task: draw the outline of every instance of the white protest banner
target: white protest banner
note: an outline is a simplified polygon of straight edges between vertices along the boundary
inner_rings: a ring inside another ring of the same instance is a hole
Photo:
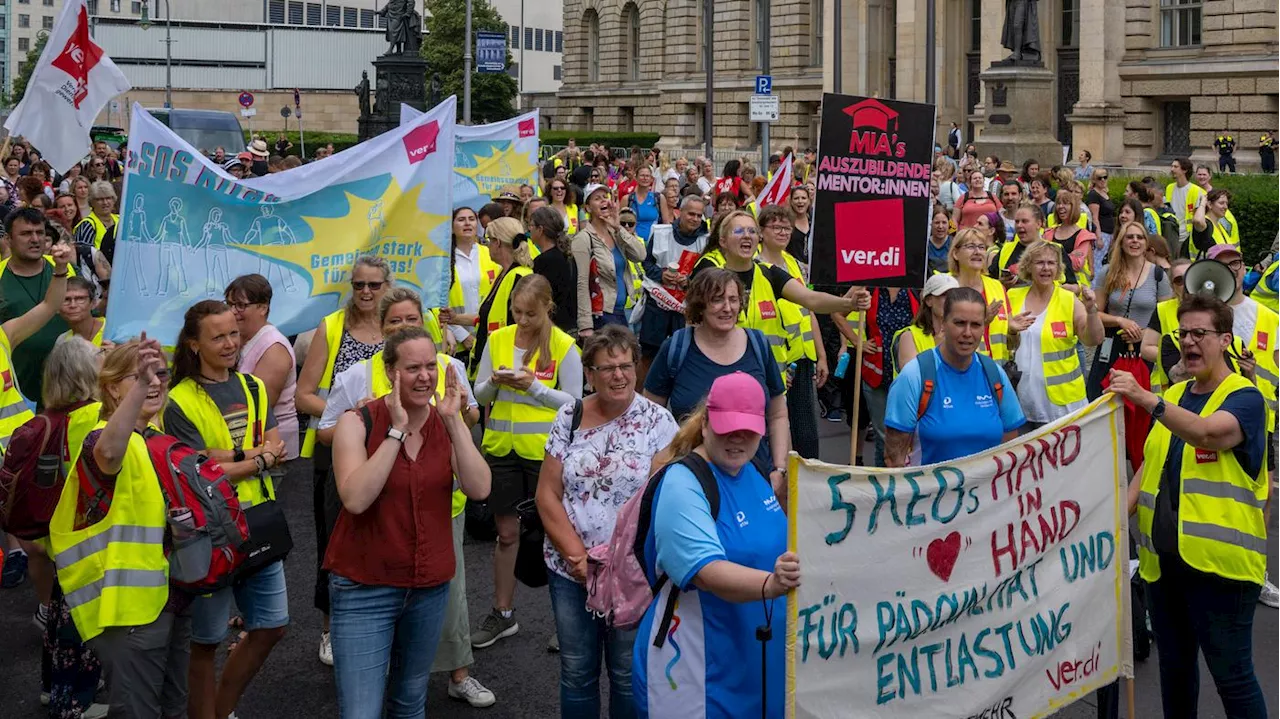
[[[799,552],[803,582],[788,601],[788,716],[798,718],[875,717],[879,719],[933,717],[1016,719],[1045,716],[1133,671],[1127,612],[1129,572],[1121,403],[1109,394],[1080,412],[988,452],[936,465],[896,469],[839,467],[792,458],[789,509],[792,550]]]
[[[285,335],[312,330],[325,315],[339,308],[350,290],[349,270],[357,256],[371,253],[387,260],[399,283],[419,291],[426,307],[444,307],[448,292],[453,134],[456,100],[452,97],[411,123],[320,161],[285,172],[245,181],[236,180],[136,105],[133,109],[106,335],[117,342],[145,331],[167,344],[176,338],[185,310],[200,299],[222,299],[227,282],[241,274],[258,273],[269,279],[274,291],[270,318]]]
[[[538,179],[539,111],[535,110],[510,119],[482,125],[457,125],[455,132],[453,206],[478,209],[492,200],[504,186],[527,184],[536,185]],[[400,107],[400,121],[402,126],[422,114],[412,106],[402,103]]]

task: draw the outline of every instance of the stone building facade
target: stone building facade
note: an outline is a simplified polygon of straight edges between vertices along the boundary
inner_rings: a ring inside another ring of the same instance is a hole
[[[760,147],[759,124],[749,121],[749,101],[756,75],[761,73],[760,18],[764,0],[564,0],[564,81],[558,93],[529,98],[542,109],[545,127],[569,129],[660,132],[664,148],[694,149],[703,144],[706,104],[703,20],[704,2],[713,2],[714,145],[718,155]],[[823,89],[821,0],[771,0],[770,64],[774,94],[780,97],[780,118],[771,128],[772,145],[816,143],[818,109]]]
[[[1217,134],[1226,129],[1240,142],[1236,157],[1244,167],[1258,167],[1257,140],[1262,130],[1276,130],[1278,107],[1277,75],[1280,71],[1276,1],[1272,0],[1039,0],[1038,5],[1043,64],[1054,73],[1053,90],[1044,99],[1044,111],[1052,114],[1057,137],[1066,149],[1090,149],[1096,163],[1135,166],[1186,154],[1201,162],[1217,158],[1211,143]],[[952,120],[960,124],[965,141],[981,144],[984,113],[980,72],[1009,53],[1000,44],[1005,4],[1002,0],[936,0],[938,137],[942,142]],[[868,13],[887,6],[893,42],[888,59],[895,76],[890,96],[921,101],[925,96],[925,0],[855,0],[844,3],[840,37],[842,90],[854,94],[876,94],[865,67],[881,51],[873,34],[862,25]],[[834,88],[834,40],[826,56],[826,87]],[[827,36],[835,39],[833,12],[826,9]]]

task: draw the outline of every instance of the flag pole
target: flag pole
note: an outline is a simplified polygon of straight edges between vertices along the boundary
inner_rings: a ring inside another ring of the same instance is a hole
[[[1127,699],[1127,718],[1132,719],[1136,716],[1135,689],[1135,678],[1131,677],[1125,680]]]
[[[865,334],[859,329],[858,340],[854,361],[855,365],[853,388],[853,396],[850,420],[851,427],[850,450],[850,466],[857,466],[860,450],[860,439],[862,435],[858,423],[860,410],[862,362],[865,339]]]

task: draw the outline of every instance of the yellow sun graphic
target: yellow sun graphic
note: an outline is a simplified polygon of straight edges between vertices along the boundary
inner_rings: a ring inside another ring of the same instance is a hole
[[[529,161],[529,152],[516,149],[516,143],[511,142],[505,150],[497,150],[489,145],[490,154],[473,154],[472,158],[476,163],[476,167],[455,167],[455,171],[473,181],[478,186],[480,195],[493,195],[500,191],[503,186],[528,182],[536,170],[536,165]]]
[[[417,284],[417,263],[425,258],[447,256],[447,248],[438,247],[430,238],[432,231],[449,221],[449,217],[422,212],[417,203],[423,187],[420,183],[403,192],[394,177],[380,197],[369,199],[344,191],[348,213],[339,217],[302,217],[312,231],[312,241],[291,245],[275,227],[268,227],[261,232],[264,244],[234,244],[235,248],[289,265],[309,276],[312,297],[344,291],[353,261],[360,255],[372,254],[386,259],[398,279]],[[272,214],[264,212],[265,224],[278,223]]]

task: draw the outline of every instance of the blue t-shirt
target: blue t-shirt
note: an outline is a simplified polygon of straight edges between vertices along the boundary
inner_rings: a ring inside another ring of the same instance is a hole
[[[1244,438],[1240,444],[1229,450],[1249,477],[1256,477],[1262,467],[1267,441],[1265,405],[1261,394],[1256,388],[1242,388],[1231,393],[1224,400],[1219,410],[1230,413],[1239,423]],[[1158,552],[1172,556],[1179,556],[1177,533],[1181,488],[1181,458],[1186,442],[1176,435],[1171,435],[1153,517],[1152,540]],[[1194,393],[1184,389],[1177,406],[1199,415],[1211,397],[1213,393]]]
[[[625,285],[626,279],[627,261],[620,248],[615,244],[612,251],[616,282],[616,295],[613,313],[625,315],[627,298],[631,289]]]
[[[719,517],[712,518],[709,504],[694,473],[681,465],[670,468],[656,491],[653,522],[645,544],[644,568],[653,582],[659,570],[672,577],[649,608],[638,629],[633,656],[632,676],[637,713],[640,717],[704,716],[710,718],[760,717],[761,650],[754,631],[766,621],[762,602],[731,603],[691,586],[695,574],[712,561],[723,560],[770,572],[778,556],[787,550],[787,520],[766,478],[749,463],[734,477],[711,465],[720,493]],[[786,597],[772,601],[772,639],[767,645],[768,717],[784,715],[785,675]],[[677,587],[685,590],[678,603],[663,648],[652,646],[669,595]]]
[[[923,390],[918,361],[912,360],[893,381],[889,391],[885,419],[885,426],[902,432],[917,433],[923,464],[942,462],[982,452],[1000,444],[1004,433],[1018,429],[1026,421],[1016,395],[1003,368],[998,368],[1004,389],[1002,401],[998,404],[979,359],[975,355],[966,370],[960,371],[949,365],[934,347],[937,375],[933,395],[925,414],[917,421],[918,404]]]
[[[652,225],[659,220],[659,210],[657,202],[657,192],[651,189],[643,202],[639,201],[637,193],[632,195],[630,205],[636,214],[637,220],[635,231],[636,236],[643,240],[648,241]]]

